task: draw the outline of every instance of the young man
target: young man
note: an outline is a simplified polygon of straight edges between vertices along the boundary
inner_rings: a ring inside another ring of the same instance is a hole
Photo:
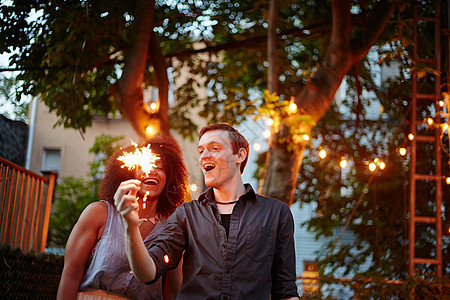
[[[270,294],[272,299],[298,299],[295,269],[295,258],[293,234],[293,220],[288,206],[280,201],[255,194],[251,186],[243,184],[242,176],[248,157],[249,146],[247,141],[237,130],[226,124],[212,124],[201,129],[198,150],[200,155],[199,162],[205,177],[205,182],[209,189],[199,197],[198,201],[192,201],[181,205],[167,221],[165,229],[147,251],[139,235],[136,199],[136,187],[120,187],[115,196],[117,208],[123,216],[126,235],[126,251],[133,273],[139,280],[150,283],[166,271],[176,267],[183,256],[183,281],[177,299],[269,299]]]

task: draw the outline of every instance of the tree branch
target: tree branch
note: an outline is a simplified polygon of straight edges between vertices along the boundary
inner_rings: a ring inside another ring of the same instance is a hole
[[[166,62],[162,54],[161,49],[155,34],[153,33],[151,37],[149,50],[150,60],[154,68],[155,72],[155,76],[158,88],[158,97],[159,109],[157,113],[161,123],[160,128],[162,131],[167,133],[169,132],[168,115],[169,107],[168,100],[169,82],[167,72],[167,67]]]
[[[359,61],[367,54],[370,49],[376,42],[385,28],[391,16],[395,10],[398,4],[390,4],[388,1],[384,0],[377,4],[376,9],[375,7],[366,22],[370,27],[365,26],[361,27],[364,28],[353,38],[351,42],[355,61]]]
[[[144,102],[143,96],[142,85],[144,77],[145,67],[147,63],[148,51],[153,28],[153,21],[155,6],[154,0],[150,1],[144,0],[138,0],[136,7],[136,17],[132,35],[133,41],[129,50],[125,56],[125,64],[123,68],[123,72],[121,77],[110,89],[111,93],[118,101],[123,116],[129,121],[133,128],[142,140],[146,138],[146,128],[149,123],[151,116],[149,109]]]

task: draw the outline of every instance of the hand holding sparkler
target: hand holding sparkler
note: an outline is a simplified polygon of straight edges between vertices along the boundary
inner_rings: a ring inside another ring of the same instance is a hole
[[[135,147],[135,152],[125,152],[120,156],[116,159],[123,162],[122,168],[126,167],[130,170],[136,170],[141,169],[145,175],[145,176],[149,176],[150,172],[157,167],[156,162],[161,158],[156,154],[154,154],[150,148],[150,143],[145,147],[138,148],[138,145],[132,141],[132,143]],[[144,196],[142,202],[143,209],[147,208],[146,207],[146,200],[148,195],[148,191]],[[124,210],[123,214],[127,214],[129,210]],[[134,193],[134,197],[137,195]]]
[[[136,196],[138,191],[140,190],[141,181],[135,179],[131,179],[121,183],[114,196],[115,204],[116,208],[125,220],[130,224],[139,224],[139,214],[138,216],[139,207]]]

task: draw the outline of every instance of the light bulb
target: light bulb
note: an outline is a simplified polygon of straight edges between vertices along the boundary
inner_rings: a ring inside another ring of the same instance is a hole
[[[289,109],[290,113],[295,113],[297,110],[297,105],[295,103],[291,102],[289,105]]]
[[[261,145],[259,143],[255,142],[253,144],[253,149],[256,151],[260,151],[261,149]]]
[[[327,156],[327,152],[323,149],[319,151],[319,156],[322,160],[323,159]]]

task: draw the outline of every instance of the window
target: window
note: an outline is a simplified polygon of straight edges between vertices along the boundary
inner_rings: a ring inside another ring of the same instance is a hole
[[[61,155],[61,150],[59,149],[44,149],[43,153],[42,164],[42,171],[45,172],[51,171],[58,172],[60,171]]]

